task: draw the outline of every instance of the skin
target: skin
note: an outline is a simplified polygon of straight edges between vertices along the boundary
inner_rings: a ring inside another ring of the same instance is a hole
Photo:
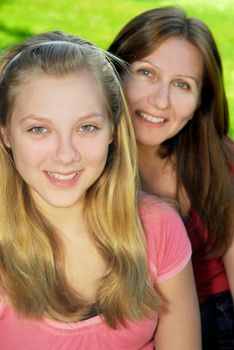
[[[61,78],[56,78],[44,75],[36,76],[22,86],[16,98],[8,129],[2,128],[1,130],[6,146],[11,148],[17,170],[29,187],[36,203],[44,213],[58,228],[65,247],[67,276],[72,286],[80,292],[88,300],[94,300],[98,279],[103,275],[105,267],[101,257],[91,241],[83,221],[83,207],[85,194],[90,186],[100,177],[106,162],[109,145],[112,141],[112,126],[106,110],[100,89],[93,78],[87,74],[73,75]]]
[[[155,338],[155,348],[162,350],[187,350],[185,349],[193,350],[197,350],[201,349],[200,318],[198,303],[191,262],[178,274],[174,278],[162,283],[158,286],[160,292],[167,301],[168,305],[165,311],[163,309],[159,315],[159,322]]]
[[[199,50],[193,45],[184,39],[177,37],[168,38],[148,56],[138,61],[133,62],[132,67],[132,75],[125,83],[125,90],[131,114],[134,129],[138,145],[140,173],[144,190],[153,193],[172,198],[176,198],[176,173],[174,159],[161,159],[156,153],[160,144],[178,133],[189,121],[193,116],[200,102],[200,94],[202,85],[203,67],[203,58]],[[188,198],[183,188],[181,188],[179,194],[180,204],[184,215],[189,211],[190,205]]]
[[[233,271],[234,253],[234,241],[232,241],[232,243],[223,258],[225,269],[228,279],[230,290],[232,297],[233,303],[234,305],[234,280]]]
[[[174,159],[161,159],[156,152],[161,143],[177,134],[189,121],[193,116],[196,109],[199,105],[203,73],[203,58],[199,50],[189,42],[179,37],[171,37],[165,41],[148,56],[132,64],[132,77],[125,82],[125,90],[132,118],[133,125],[138,145],[140,174],[142,182],[143,189],[148,192],[154,193],[174,199],[176,196],[176,184],[177,178]],[[233,272],[234,250],[234,241],[223,258],[233,300],[234,300],[234,277]],[[184,215],[188,214],[191,204],[183,187],[179,189],[179,199],[181,210]]]
[[[68,77],[59,79],[43,76],[30,81],[22,86],[16,99],[8,131],[5,130],[5,143],[12,151],[17,170],[30,188],[34,199],[48,210],[47,206],[63,208],[82,205],[87,189],[98,179],[105,166],[109,144],[112,140],[111,131],[111,125],[104,107],[101,93],[91,77],[86,75],[80,76],[73,75]]]
[[[180,38],[172,37],[163,42],[159,47],[148,56],[132,64],[132,75],[125,83],[125,89],[138,145],[140,174],[144,190],[172,198],[176,198],[176,173],[173,157],[171,160],[161,159],[157,154],[158,147],[161,143],[177,134],[189,121],[193,116],[196,109],[199,105],[203,71],[203,59],[199,50],[188,42]],[[178,275],[158,286],[160,292],[166,299],[169,305],[167,311],[162,311],[159,316],[159,323],[155,338],[155,348],[163,350],[201,349],[200,338],[200,319],[196,291],[190,262]],[[179,192],[180,203],[183,211],[188,212],[190,205],[188,198],[183,188]],[[170,334],[167,333],[170,328]]]
[[[163,42],[159,47],[148,56],[132,64],[132,77],[126,81],[125,90],[132,118],[134,128],[139,148],[144,148],[144,153],[150,152],[151,147],[155,151],[162,142],[170,138],[179,132],[193,116],[194,112],[199,104],[203,70],[203,59],[199,50],[192,44],[180,38],[172,37]]]
[[[90,302],[95,300],[98,281],[104,274],[106,269],[101,257],[89,237],[82,219],[82,208],[85,194],[87,190],[100,175],[106,162],[108,147],[112,139],[112,127],[106,114],[98,88],[89,76],[70,76],[65,78],[57,79],[42,76],[22,86],[21,92],[17,97],[11,118],[9,129],[1,129],[6,145],[12,149],[17,169],[29,186],[36,202],[59,228],[64,243],[66,255],[66,272],[71,285],[78,291]],[[161,283],[158,288],[168,303],[167,312],[162,311],[159,316],[160,320],[155,339],[155,343],[158,349],[162,350],[173,349],[200,349],[199,340],[199,319],[197,301],[190,262],[177,276],[166,282]],[[69,175],[82,170],[81,174],[76,181],[70,180]],[[167,335],[170,328],[170,336]]]

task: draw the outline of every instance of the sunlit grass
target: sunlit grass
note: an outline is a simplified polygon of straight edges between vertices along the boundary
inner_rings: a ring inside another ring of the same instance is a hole
[[[211,0],[181,0],[179,1],[155,0],[60,0],[0,0],[0,49],[1,49],[15,42],[21,41],[32,34],[56,29],[63,30],[72,34],[77,34],[94,42],[103,48],[107,48],[109,44],[120,29],[129,19],[143,11],[157,6],[168,5],[172,5],[183,6],[191,16],[196,16],[204,20],[210,27],[217,41],[223,60],[225,82],[230,109],[231,119],[231,125],[230,134],[234,139],[234,32],[233,28],[234,22],[234,2],[231,0],[221,0],[218,2]]]

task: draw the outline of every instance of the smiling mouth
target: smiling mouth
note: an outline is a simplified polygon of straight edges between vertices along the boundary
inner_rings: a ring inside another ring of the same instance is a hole
[[[57,180],[66,181],[70,180],[76,177],[80,172],[74,172],[67,174],[62,174],[54,172],[48,171],[46,171],[47,175]]]
[[[145,120],[152,123],[164,123],[165,121],[165,119],[161,117],[155,117],[149,114],[142,112],[138,112],[138,115],[144,119]]]

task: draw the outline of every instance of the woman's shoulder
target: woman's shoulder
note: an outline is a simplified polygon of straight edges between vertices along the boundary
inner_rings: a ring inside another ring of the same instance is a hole
[[[234,141],[229,137],[225,137],[224,139],[224,143],[229,149],[233,154],[234,152]]]
[[[228,167],[231,173],[234,175],[234,143],[232,139],[228,137],[225,137],[223,141],[224,146],[226,150],[226,158]]]

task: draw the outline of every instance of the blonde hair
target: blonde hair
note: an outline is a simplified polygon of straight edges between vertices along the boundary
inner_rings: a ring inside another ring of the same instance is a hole
[[[94,77],[102,89],[107,109],[112,122],[114,131],[112,144],[110,145],[107,162],[102,175],[87,192],[84,210],[84,217],[91,236],[97,248],[102,255],[108,269],[100,284],[97,295],[96,308],[110,326],[115,327],[117,322],[124,324],[125,319],[135,320],[150,316],[158,310],[158,298],[150,280],[146,257],[145,239],[137,211],[137,197],[138,183],[135,139],[123,94],[112,64],[113,56],[102,51],[92,44],[75,36],[69,36],[61,32],[51,32],[32,37],[22,45],[13,47],[3,54],[1,58],[0,111],[0,122],[2,127],[8,125],[17,92],[25,81],[35,78],[39,74],[62,76],[83,71],[87,72]],[[0,285],[13,306],[18,312],[30,317],[40,317],[47,315],[59,321],[71,322],[80,320],[90,314],[94,305],[90,305],[70,287],[65,275],[64,266],[64,251],[55,227],[46,219],[36,206],[30,195],[27,185],[16,171],[10,150],[6,148],[1,139],[0,156]]]

